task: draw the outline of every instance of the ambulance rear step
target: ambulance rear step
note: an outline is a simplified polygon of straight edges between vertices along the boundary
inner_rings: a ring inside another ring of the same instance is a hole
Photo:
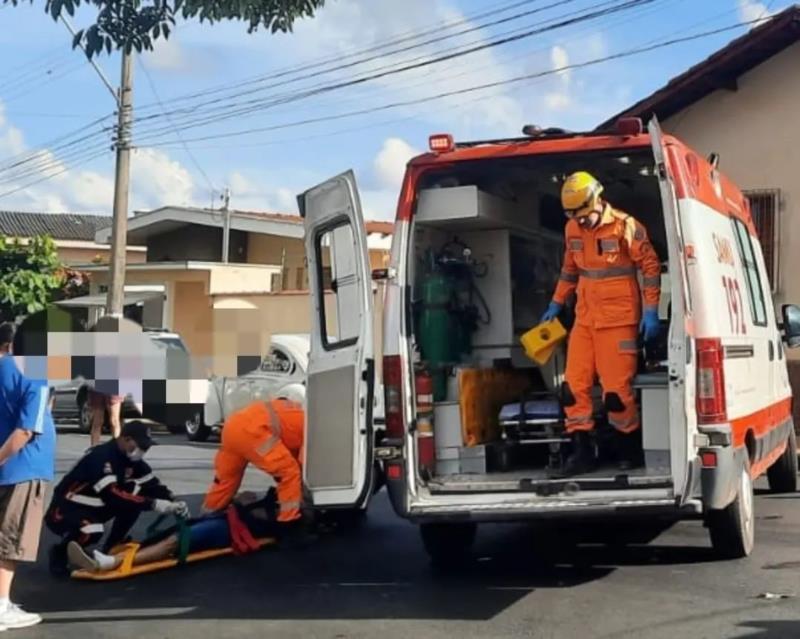
[[[612,475],[607,472],[603,474],[588,474],[572,478],[552,479],[545,476],[519,473],[502,473],[485,475],[475,474],[450,475],[430,480],[427,487],[432,494],[508,493],[526,492],[545,497],[560,494],[576,494],[580,492],[626,490],[637,488],[672,488],[672,479],[670,475],[638,473],[621,473]]]

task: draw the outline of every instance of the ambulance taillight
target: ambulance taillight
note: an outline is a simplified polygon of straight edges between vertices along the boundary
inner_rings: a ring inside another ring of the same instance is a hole
[[[405,433],[402,405],[402,395],[401,391],[402,377],[401,360],[399,356],[385,356],[383,360],[386,436],[393,439],[401,439]]]
[[[696,391],[698,420],[699,424],[713,424],[727,421],[724,375],[723,365],[724,359],[724,351],[720,339],[697,339],[697,386]]]

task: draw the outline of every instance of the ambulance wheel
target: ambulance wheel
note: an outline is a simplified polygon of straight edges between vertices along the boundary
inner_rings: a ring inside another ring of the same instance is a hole
[[[795,433],[791,432],[788,439],[786,449],[779,459],[768,469],[767,474],[768,484],[771,492],[776,493],[791,493],[797,491],[798,479],[798,455],[796,437]]]
[[[707,515],[706,522],[709,532],[713,549],[720,558],[729,559],[743,558],[750,555],[754,546],[754,492],[752,479],[750,475],[750,461],[746,459],[740,470],[736,496],[733,502],[725,508],[720,510],[710,510]]]
[[[476,537],[477,529],[477,524],[466,522],[468,523],[432,523],[420,525],[420,531],[423,544],[434,566],[438,568],[454,568],[459,566],[469,559],[470,553]]]

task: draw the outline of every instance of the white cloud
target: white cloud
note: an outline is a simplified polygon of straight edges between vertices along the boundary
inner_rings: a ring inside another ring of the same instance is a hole
[[[405,141],[399,138],[388,138],[375,158],[373,165],[374,172],[378,182],[382,187],[394,189],[399,191],[408,161],[421,153]]]
[[[0,157],[7,157],[20,154],[24,149],[24,144],[23,135],[21,131],[9,123],[5,114],[5,106],[0,99]]]
[[[189,62],[184,50],[176,39],[174,33],[169,39],[165,40],[160,38],[154,42],[154,50],[142,54],[143,61],[148,68],[161,71],[178,72],[189,70]]]
[[[132,209],[155,208],[167,204],[180,205],[189,205],[195,203],[194,196],[194,182],[191,174],[184,166],[160,150],[146,148],[137,150],[132,154],[131,171],[131,199]]]
[[[742,22],[751,22],[757,20],[765,19],[771,16],[772,14],[767,6],[761,2],[750,0],[738,0],[737,5],[739,17]]]
[[[545,94],[545,104],[548,109],[552,111],[562,111],[568,109],[572,104],[572,100],[570,96],[567,92],[554,92]]]
[[[554,45],[551,50],[551,61],[553,70],[557,71],[557,75],[561,78],[564,84],[569,85],[571,78],[571,69],[566,68],[570,63],[570,58],[566,49],[559,45]]]

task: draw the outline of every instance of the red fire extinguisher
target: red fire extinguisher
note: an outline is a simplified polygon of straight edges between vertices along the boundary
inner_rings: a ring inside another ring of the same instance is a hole
[[[435,463],[435,443],[433,417],[434,401],[434,381],[432,375],[425,369],[417,369],[415,376],[416,422],[418,463],[420,471],[423,475],[430,476],[434,473]]]

